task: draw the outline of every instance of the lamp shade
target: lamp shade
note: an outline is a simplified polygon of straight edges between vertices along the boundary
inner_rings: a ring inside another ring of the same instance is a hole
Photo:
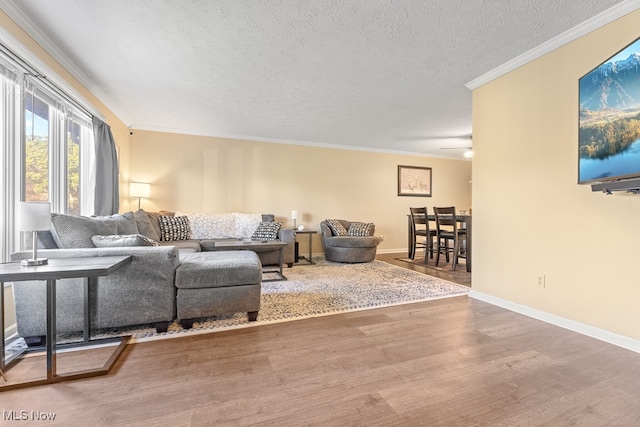
[[[49,230],[51,227],[51,204],[48,202],[19,202],[18,207],[18,222],[19,230],[24,231],[32,231]]]
[[[150,198],[150,183],[134,182],[130,182],[130,197],[136,198]]]
[[[298,211],[296,210],[291,210],[291,219],[292,219],[296,220],[298,217]]]

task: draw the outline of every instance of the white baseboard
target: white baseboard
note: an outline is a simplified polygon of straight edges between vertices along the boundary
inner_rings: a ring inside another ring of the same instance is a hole
[[[405,247],[404,249],[400,248],[402,249],[383,249],[385,250],[377,249],[376,253],[380,254],[396,254],[400,257],[403,255],[407,255],[408,251]],[[312,256],[324,256],[324,252],[314,252],[313,251]],[[306,255],[308,254],[302,253],[300,254],[302,255]]]
[[[377,253],[382,254],[399,254],[400,257],[404,252],[405,256],[408,252],[406,248],[402,249],[386,249],[382,250],[378,249],[377,252]]]
[[[537,319],[599,340],[639,353],[640,353],[640,340],[635,339],[628,337],[609,331],[569,319],[516,303],[473,290],[470,290],[469,297],[489,303],[523,315]]]

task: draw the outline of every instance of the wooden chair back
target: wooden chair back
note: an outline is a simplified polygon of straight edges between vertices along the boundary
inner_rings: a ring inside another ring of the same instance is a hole
[[[443,233],[451,233],[455,235],[457,233],[458,223],[457,225],[456,211],[455,207],[434,207],[434,211],[436,219],[436,229],[438,234]]]

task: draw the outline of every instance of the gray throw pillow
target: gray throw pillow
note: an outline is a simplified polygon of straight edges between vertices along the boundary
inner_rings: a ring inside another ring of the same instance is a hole
[[[113,247],[124,247],[147,246],[159,246],[159,244],[153,240],[145,236],[138,234],[134,234],[130,235],[98,235],[92,236],[92,241],[96,247],[100,248]]]
[[[52,213],[51,218],[52,224],[55,231],[53,235],[56,242],[60,248],[88,248],[95,247],[91,239],[95,235],[106,235],[117,234],[117,225],[115,221],[98,220],[94,218],[56,213]]]

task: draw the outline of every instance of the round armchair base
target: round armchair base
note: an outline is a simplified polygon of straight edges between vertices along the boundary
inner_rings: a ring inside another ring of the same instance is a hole
[[[364,248],[351,248],[329,247],[325,249],[325,257],[328,261],[344,263],[364,263],[374,261],[376,254],[376,247]]]

